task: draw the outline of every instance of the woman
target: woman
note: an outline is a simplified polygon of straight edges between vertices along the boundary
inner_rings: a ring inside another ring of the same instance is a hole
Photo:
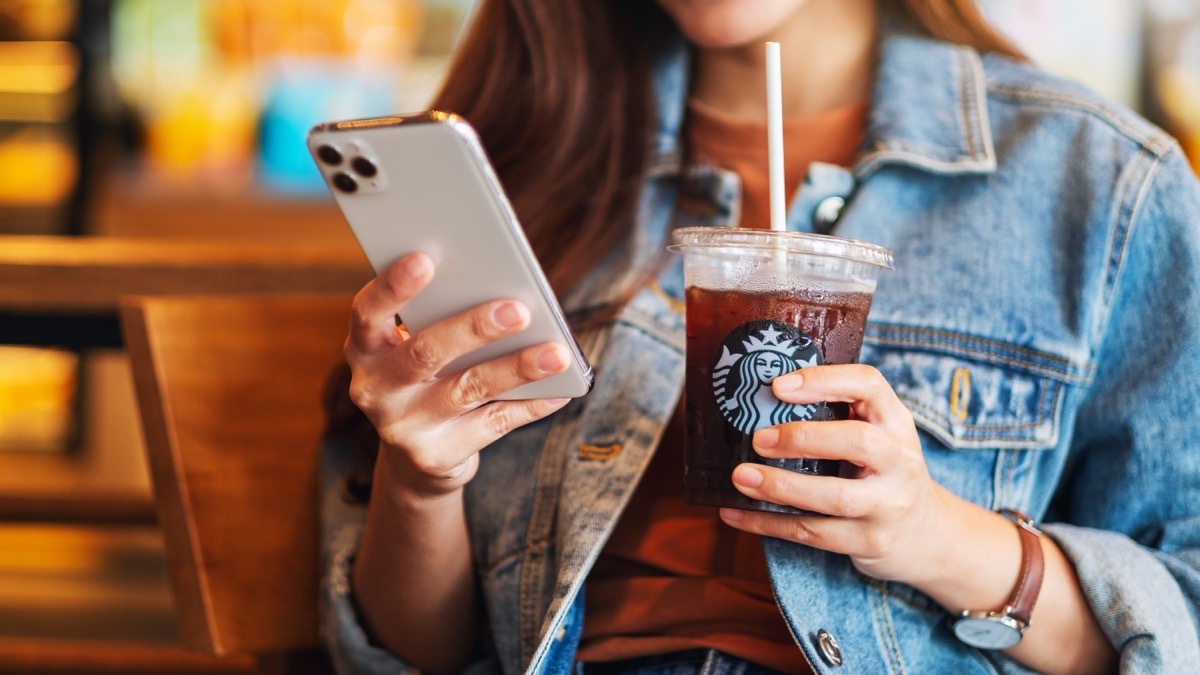
[[[563,370],[563,350],[542,345],[451,377],[432,377],[451,358],[525,326],[529,313],[516,302],[491,303],[410,337],[392,319],[436,272],[424,255],[406,257],[360,292],[347,345],[351,397],[379,434],[377,462],[362,464],[349,446],[349,424],[335,419],[327,453],[325,629],[336,661],[346,671],[501,669],[510,672],[758,669],[791,672],[1109,672],[1184,672],[1200,661],[1200,421],[1189,415],[1200,354],[1187,341],[1200,333],[1200,294],[1184,282],[1200,274],[1199,191],[1174,141],[1131,114],[1031,67],[984,25],[968,0],[640,0],[548,3],[484,1],[436,106],[461,113],[476,126],[597,371],[596,389],[579,401],[492,402],[498,392]],[[856,414],[847,422],[792,422],[757,431],[755,449],[766,458],[813,457],[848,461],[859,468],[854,476],[813,477],[755,465],[739,466],[733,482],[745,495],[825,515],[803,516],[688,507],[678,495],[683,334],[679,265],[660,254],[670,227],[765,224],[765,151],[740,138],[763,138],[762,41],[783,43],[791,228],[871,241],[893,248],[896,265],[877,290],[860,365],[807,367],[774,379],[773,394],[789,404],[846,401]],[[373,476],[368,507],[345,498],[344,478],[358,471]],[[1041,523],[1042,534],[1001,514],[1019,508]]]

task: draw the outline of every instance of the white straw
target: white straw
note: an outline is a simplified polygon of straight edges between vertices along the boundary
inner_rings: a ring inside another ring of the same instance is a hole
[[[786,228],[786,211],[783,148],[782,95],[780,45],[776,42],[766,42],[767,113],[768,133],[770,224],[772,230],[783,232]]]

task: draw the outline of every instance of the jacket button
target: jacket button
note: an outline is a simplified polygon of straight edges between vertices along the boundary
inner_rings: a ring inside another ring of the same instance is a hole
[[[831,665],[837,667],[841,666],[843,662],[842,654],[839,646],[834,636],[824,629],[819,629],[817,633],[817,641],[823,657]]]
[[[830,231],[835,223],[837,222],[846,203],[845,198],[838,196],[831,196],[822,200],[818,205],[814,213],[814,224],[817,229],[823,231]]]

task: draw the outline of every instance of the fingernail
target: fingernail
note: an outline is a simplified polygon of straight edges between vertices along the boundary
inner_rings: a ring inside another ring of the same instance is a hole
[[[543,350],[537,359],[538,367],[544,372],[555,372],[561,369],[566,363],[565,359],[560,349],[556,346],[552,346]]]
[[[752,465],[747,464],[743,464],[734,469],[733,478],[734,482],[746,487],[755,488],[761,485],[764,479],[763,473],[757,468]]]
[[[765,428],[756,432],[753,439],[753,443],[755,447],[767,449],[773,448],[778,445],[780,437],[780,433],[778,429],[774,428]]]
[[[797,391],[802,387],[803,381],[801,375],[794,374],[783,375],[775,379],[773,383],[773,387],[777,392],[784,393],[791,393]]]
[[[554,399],[547,399],[543,401],[548,410],[553,411],[560,409],[569,403],[571,399],[569,398],[558,398]]]
[[[506,329],[515,327],[522,323],[525,319],[525,313],[522,308],[516,303],[509,302],[501,305],[494,311],[493,318],[497,325]]]
[[[730,508],[720,508],[720,517],[726,522],[732,524],[737,524],[742,522],[745,518],[745,514],[742,510]]]
[[[422,255],[414,255],[407,258],[402,264],[402,268],[405,274],[412,280],[419,280],[426,274],[428,264],[426,258]]]

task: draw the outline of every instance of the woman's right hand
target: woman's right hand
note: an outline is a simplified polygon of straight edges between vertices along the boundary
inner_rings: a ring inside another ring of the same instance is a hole
[[[562,373],[569,365],[567,348],[548,342],[441,377],[436,375],[448,362],[483,345],[526,328],[530,319],[528,308],[516,301],[497,301],[480,305],[411,335],[396,325],[395,317],[427,284],[435,272],[431,259],[416,252],[401,259],[369,283],[355,296],[350,330],[345,345],[345,354],[352,373],[349,396],[375,426],[381,440],[380,467],[388,471],[393,485],[420,497],[435,497],[454,492],[471,480],[478,467],[478,451],[512,430],[546,416],[564,406],[570,399],[539,399],[523,401],[493,401],[494,397],[519,385]]]

